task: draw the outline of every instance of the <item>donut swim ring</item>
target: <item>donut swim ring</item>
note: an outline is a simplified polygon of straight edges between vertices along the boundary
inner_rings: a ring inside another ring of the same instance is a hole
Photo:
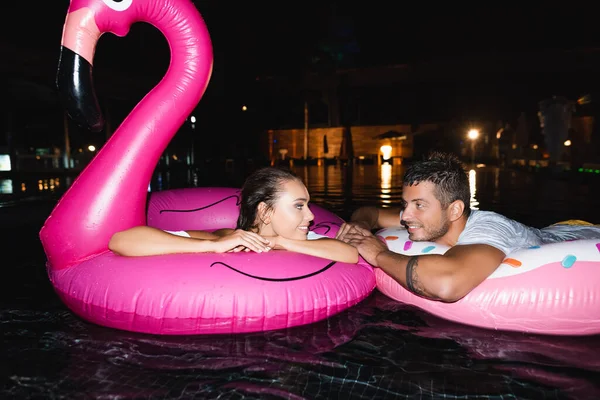
[[[103,121],[92,86],[92,68],[95,46],[102,33],[110,32],[123,37],[134,22],[148,22],[165,35],[171,51],[171,63],[164,77],[136,106],[62,197],[40,231],[40,238],[46,255],[49,278],[62,301],[75,313],[84,319],[103,326],[138,332],[168,335],[229,333],[271,330],[311,323],[331,316],[361,301],[375,288],[373,270],[363,261],[357,264],[346,264],[285,251],[275,251],[267,253],[181,254],[144,257],[121,257],[108,250],[108,242],[115,232],[146,224],[169,229],[205,229],[233,227],[237,218],[239,190],[231,188],[198,188],[166,191],[152,194],[146,216],[147,189],[156,164],[171,139],[202,97],[210,77],[213,59],[210,37],[200,14],[190,0],[72,0],[65,21],[57,80],[60,97],[73,121],[97,131],[102,129]],[[311,230],[333,237],[343,220],[317,205],[310,205],[316,217]]]
[[[507,255],[502,264],[484,281],[466,296],[453,304],[426,299],[412,294],[379,268],[375,268],[378,289],[387,296],[404,303],[413,305],[447,320],[490,329],[554,335],[592,335],[600,333],[600,239],[589,239],[547,244],[519,250]],[[385,240],[390,250],[404,255],[444,254],[449,247],[430,242],[414,242],[409,239],[406,229],[384,229],[377,232],[378,236]]]

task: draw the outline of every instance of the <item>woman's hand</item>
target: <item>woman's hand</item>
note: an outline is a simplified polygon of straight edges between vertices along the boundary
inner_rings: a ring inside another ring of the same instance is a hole
[[[284,250],[323,258],[334,261],[353,263],[357,263],[359,258],[357,249],[351,245],[335,239],[327,238],[323,238],[311,240],[300,240],[290,239],[280,236],[268,236],[266,237],[271,243],[271,249],[278,250]]]
[[[248,251],[253,251],[259,253],[269,251],[271,248],[271,244],[269,240],[255,233],[238,229],[229,234],[214,240],[212,240],[213,244],[213,251],[217,253]]]
[[[285,243],[290,240],[288,240],[278,235],[274,236],[265,236],[264,238],[269,241],[270,245],[269,246],[271,250],[287,250]]]

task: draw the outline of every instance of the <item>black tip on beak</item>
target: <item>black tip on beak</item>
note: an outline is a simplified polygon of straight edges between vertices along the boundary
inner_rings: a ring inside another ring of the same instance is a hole
[[[104,126],[104,120],[94,88],[92,74],[92,67],[88,61],[68,48],[62,47],[60,57],[58,70],[56,79],[56,83],[60,99],[70,118],[83,128],[88,129],[94,132],[100,132]]]

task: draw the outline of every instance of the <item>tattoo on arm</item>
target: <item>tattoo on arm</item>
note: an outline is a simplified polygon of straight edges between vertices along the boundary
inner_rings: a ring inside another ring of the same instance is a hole
[[[422,296],[424,295],[424,289],[419,281],[418,272],[417,273],[418,263],[418,256],[410,256],[406,268],[406,283],[409,291],[417,295]]]

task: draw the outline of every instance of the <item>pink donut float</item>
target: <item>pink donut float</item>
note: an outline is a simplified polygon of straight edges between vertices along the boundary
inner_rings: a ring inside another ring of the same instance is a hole
[[[390,298],[415,306],[447,320],[490,329],[558,335],[592,335],[600,333],[600,240],[577,240],[543,245],[517,251],[508,255],[498,269],[468,295],[453,304],[430,300],[413,295],[380,269],[375,269],[377,288]],[[390,250],[405,255],[442,254],[449,250],[447,246],[429,242],[411,242],[405,229],[383,229],[376,234],[385,240]]]
[[[151,92],[140,101],[63,196],[43,226],[39,236],[48,259],[47,266],[49,277],[62,301],[80,317],[97,324],[131,331],[169,335],[231,333],[280,329],[318,321],[340,312],[365,298],[376,287],[372,268],[363,261],[357,264],[336,263],[321,258],[280,251],[258,254],[185,254],[144,257],[120,257],[108,250],[108,242],[115,232],[145,224],[169,230],[234,227],[238,212],[238,190],[229,188],[202,188],[165,191],[152,194],[146,216],[147,188],[158,160],[171,139],[198,103],[208,83],[212,67],[212,46],[205,24],[192,2],[188,0],[72,0],[64,27],[61,58],[57,80],[61,96],[74,120],[98,130],[102,128],[102,116],[94,109],[97,104],[90,79],[96,42],[105,31],[124,36],[135,21],[149,22],[164,34],[171,50],[171,63],[165,76]],[[315,205],[311,205],[315,218],[314,231],[333,237],[342,221],[339,217]],[[86,95],[93,96],[91,101],[82,99]]]

